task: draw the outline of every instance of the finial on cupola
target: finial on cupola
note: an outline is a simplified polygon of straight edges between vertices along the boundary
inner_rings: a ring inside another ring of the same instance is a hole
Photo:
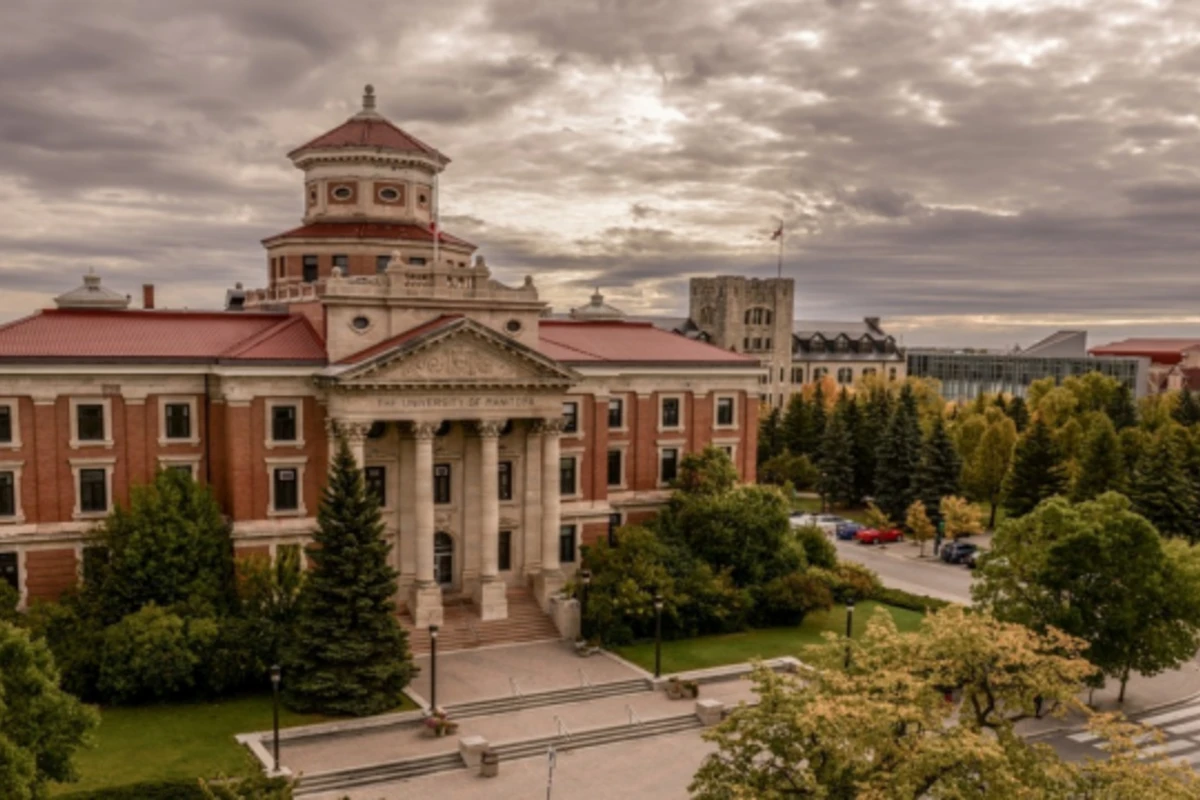
[[[373,84],[366,84],[364,90],[362,104],[362,110],[368,112],[374,112],[376,107],[376,101]]]

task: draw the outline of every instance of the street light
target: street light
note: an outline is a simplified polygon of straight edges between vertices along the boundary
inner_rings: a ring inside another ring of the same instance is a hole
[[[437,702],[437,651],[438,625],[434,624],[430,624],[428,628],[429,632],[431,649],[431,673],[430,677],[431,683],[431,696],[430,701],[432,709],[435,713],[438,707]]]
[[[654,594],[653,604],[656,616],[655,637],[655,670],[654,674],[655,678],[661,677],[661,652],[662,630],[662,613],[664,602],[661,593]]]
[[[846,601],[846,636],[847,640],[846,645],[845,664],[845,668],[849,670],[851,659],[851,649],[852,625],[854,606],[853,598]]]
[[[277,775],[280,771],[280,759],[279,752],[280,748],[279,733],[279,694],[281,679],[281,667],[277,664],[270,666],[270,679],[273,690],[273,749],[274,771]]]
[[[580,571],[582,591],[581,589],[580,610],[580,638],[587,640],[587,631],[586,627],[588,595],[592,575],[589,569],[585,568]]]

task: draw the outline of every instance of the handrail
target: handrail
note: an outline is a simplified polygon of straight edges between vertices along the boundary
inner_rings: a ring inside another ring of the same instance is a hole
[[[587,676],[585,672],[582,668],[578,668],[578,673],[580,677],[581,688],[593,688],[593,684]]]
[[[561,738],[571,739],[572,735],[569,729],[558,715],[554,715],[553,718],[557,727],[557,735]]]
[[[625,708],[628,714],[629,722],[630,725],[635,725],[643,726],[645,723],[636,713],[630,704],[626,704]]]
[[[515,677],[510,676],[509,681],[513,697],[521,699],[525,697],[519,686]]]

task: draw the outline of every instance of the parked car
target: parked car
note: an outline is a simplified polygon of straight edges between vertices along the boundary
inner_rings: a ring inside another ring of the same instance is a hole
[[[978,546],[971,543],[960,541],[945,543],[940,550],[940,557],[944,562],[954,564],[964,563],[968,556],[972,555],[978,551]]]
[[[833,514],[823,513],[815,514],[803,513],[791,515],[791,524],[793,528],[807,527],[811,526],[819,528],[828,535],[834,535],[839,524],[847,521]]]
[[[866,527],[854,521],[844,521],[837,526],[835,533],[836,537],[841,540],[851,540],[855,539],[858,533]]]
[[[860,544],[877,544],[903,541],[903,533],[898,529],[892,529],[881,531],[876,529],[864,528],[856,533],[855,537]]]

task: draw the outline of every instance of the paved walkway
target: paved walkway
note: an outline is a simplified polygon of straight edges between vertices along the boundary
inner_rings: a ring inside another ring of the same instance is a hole
[[[605,683],[645,676],[627,665],[603,654],[581,659],[575,652],[571,644],[564,642],[539,643],[457,651],[438,656],[438,704],[444,706],[477,700],[512,696],[510,678],[515,679],[521,692],[525,694],[578,687],[583,683],[580,672],[593,684]],[[427,701],[430,697],[430,658],[423,656],[414,660],[421,670],[411,690]]]

